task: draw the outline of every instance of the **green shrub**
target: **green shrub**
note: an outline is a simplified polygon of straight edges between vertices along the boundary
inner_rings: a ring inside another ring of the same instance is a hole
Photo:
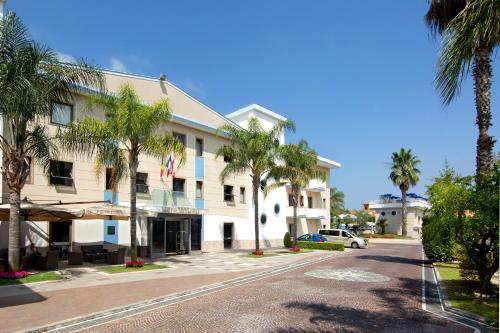
[[[286,232],[284,236],[283,243],[284,241],[284,247],[289,248],[291,248],[293,246],[290,234],[289,232]]]
[[[426,255],[431,261],[448,262],[452,261],[456,259],[454,250],[456,242],[455,239],[455,234],[453,229],[444,227],[442,221],[438,217],[432,216],[430,217],[424,217],[422,235],[422,244]]]
[[[303,241],[299,241],[296,246],[299,248],[312,249],[326,250],[335,251],[344,251],[344,245],[342,244],[327,242],[317,242]]]

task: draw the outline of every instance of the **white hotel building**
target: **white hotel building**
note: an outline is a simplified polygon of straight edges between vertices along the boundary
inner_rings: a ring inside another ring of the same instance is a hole
[[[114,92],[125,83],[131,83],[143,102],[151,103],[161,98],[168,98],[173,112],[172,122],[162,126],[160,131],[167,131],[178,137],[185,144],[187,160],[183,166],[175,168],[176,177],[160,178],[160,161],[146,156],[140,156],[137,195],[138,208],[137,231],[140,257],[163,256],[170,253],[184,253],[192,251],[220,251],[226,249],[251,249],[254,244],[254,227],[250,177],[246,175],[235,176],[221,185],[219,175],[225,164],[222,158],[216,159],[215,152],[221,145],[230,143],[226,138],[216,135],[216,129],[225,124],[244,127],[252,116],[258,118],[265,128],[270,128],[284,117],[256,104],[251,105],[224,116],[218,113],[166,80],[109,71],[104,71],[108,91]],[[106,171],[98,179],[93,170],[94,161],[62,153],[53,163],[54,167],[50,176],[46,176],[38,165],[32,165],[30,177],[20,196],[39,203],[111,200]],[[130,245],[130,222],[107,220],[75,220],[54,222],[22,222],[22,248],[33,242],[43,251],[49,248],[70,247],[75,251],[82,244],[102,244],[107,248]],[[299,210],[298,234],[311,233],[330,225],[329,198],[329,176],[331,170],[341,166],[338,162],[319,156],[317,165],[328,174],[327,182],[313,180],[303,192],[302,206]],[[259,215],[261,244],[266,247],[283,245],[283,237],[292,222],[292,208],[289,203],[287,186],[274,191],[264,198],[261,191],[259,195]],[[52,133],[69,122],[90,115],[103,119],[105,114],[99,109],[87,110],[86,98],[93,91],[81,89],[70,104],[54,102],[52,115],[44,121]],[[122,206],[129,206],[129,180],[120,183],[115,203]],[[8,247],[8,222],[0,222],[0,250]],[[4,180],[1,189],[3,203],[8,203],[8,189]],[[279,140],[281,145],[285,143],[284,134]],[[5,132],[9,129],[2,125],[1,131]]]

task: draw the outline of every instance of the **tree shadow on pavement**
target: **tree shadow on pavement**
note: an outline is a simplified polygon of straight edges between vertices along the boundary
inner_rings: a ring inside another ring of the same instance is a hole
[[[7,288],[15,288],[16,293],[12,295],[8,295],[6,289],[0,289],[0,308],[15,306],[33,303],[41,302],[46,300],[46,297],[43,296],[34,291],[30,288],[26,286],[22,285],[13,285],[7,287]],[[2,287],[2,288],[6,288],[6,287]]]
[[[402,332],[406,333],[413,332],[471,332],[463,327],[426,312],[419,308],[418,298],[421,297],[418,287],[421,286],[421,280],[402,278],[397,288],[374,288],[369,291],[376,296],[373,309],[361,299],[360,306],[352,307],[341,305],[334,305],[323,302],[309,302],[295,301],[282,304],[285,308],[299,310],[308,313],[309,324],[307,328],[293,327],[279,328],[272,333],[303,333],[307,332],[312,333],[337,332],[342,333],[368,332],[372,333],[385,332]]]
[[[371,260],[383,262],[399,263],[404,264],[409,264],[421,266],[422,264],[422,260],[420,259],[414,259],[403,257],[396,256],[374,255],[360,255],[362,256],[357,256],[357,258],[367,260]]]

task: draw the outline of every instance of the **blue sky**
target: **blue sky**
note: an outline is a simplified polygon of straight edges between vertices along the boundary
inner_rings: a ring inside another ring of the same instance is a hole
[[[67,56],[79,56],[106,68],[154,76],[165,73],[168,79],[220,113],[226,114],[251,103],[258,103],[297,122],[297,133],[288,136],[289,143],[305,137],[320,155],[342,162],[342,168],[332,172],[331,183],[345,192],[347,207],[359,209],[363,202],[386,192],[399,192],[388,179],[391,153],[403,147],[412,149],[421,160],[421,181],[413,190],[421,194],[446,162],[463,174],[472,174],[474,170],[476,137],[474,99],[470,80],[464,84],[460,98],[444,109],[433,87],[433,74],[439,43],[430,38],[423,20],[427,7],[427,0],[405,1],[280,1],[276,0],[240,1],[149,1],[145,4],[137,1],[55,1],[9,0],[6,9],[17,11],[35,38]],[[492,101],[494,123],[498,121],[499,84],[494,83]],[[500,75],[500,67],[497,56],[494,62],[494,73]],[[500,137],[498,126],[492,126],[491,134]]]

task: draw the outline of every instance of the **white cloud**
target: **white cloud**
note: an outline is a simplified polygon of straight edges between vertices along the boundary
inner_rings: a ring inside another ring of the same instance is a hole
[[[121,72],[129,72],[128,68],[125,65],[120,59],[113,57],[111,57],[110,60],[111,70]]]
[[[72,56],[64,53],[58,52],[57,51],[57,56],[59,60],[59,61],[64,62],[71,63],[75,63],[77,62],[75,58],[75,57]]]

